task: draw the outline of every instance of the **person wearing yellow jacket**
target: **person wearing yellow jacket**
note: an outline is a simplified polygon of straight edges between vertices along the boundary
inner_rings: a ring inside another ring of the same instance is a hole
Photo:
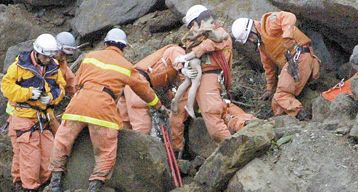
[[[158,110],[163,110],[161,103],[157,96],[150,87],[149,82],[142,79],[138,71],[134,69],[133,65],[124,58],[123,50],[127,44],[126,33],[117,27],[109,31],[104,40],[106,48],[100,51],[92,51],[85,56],[77,73],[75,80],[75,89],[78,90],[69,103],[63,115],[61,124],[56,134],[50,160],[51,161],[49,169],[53,171],[51,181],[49,186],[49,190],[54,191],[61,191],[61,180],[65,170],[65,165],[68,156],[70,156],[73,143],[78,135],[85,126],[88,126],[93,147],[95,159],[95,165],[89,180],[90,181],[88,191],[101,191],[105,181],[110,178],[115,162],[117,154],[118,131],[122,129],[122,120],[119,110],[116,105],[117,100],[123,91],[125,85],[129,85],[134,92],[150,106]]]
[[[9,67],[1,83],[1,90],[6,98],[14,105],[14,109],[10,124],[9,132],[13,145],[16,144],[14,148],[14,155],[13,159],[18,160],[16,163],[19,168],[19,172],[11,172],[14,178],[14,182],[21,182],[23,188],[28,191],[36,191],[38,187],[49,179],[51,173],[48,169],[50,155],[53,139],[52,129],[57,129],[50,126],[51,117],[54,117],[52,107],[60,102],[65,94],[64,88],[66,84],[63,77],[57,61],[53,57],[58,53],[58,49],[56,40],[51,34],[43,34],[38,37],[34,43],[34,50],[26,52],[22,52]],[[12,170],[16,169],[12,166]]]
[[[275,116],[287,114],[294,116],[300,120],[309,120],[311,117],[304,109],[301,103],[295,97],[299,95],[307,82],[311,78],[316,80],[319,76],[319,65],[320,61],[314,54],[311,44],[311,39],[309,38],[295,26],[297,20],[295,15],[289,12],[282,11],[263,14],[261,21],[258,21],[247,18],[240,18],[235,21],[232,26],[232,32],[237,42],[244,44],[248,41],[256,44],[260,54],[262,64],[265,71],[267,86],[266,91],[261,98],[266,100],[273,95],[272,102],[272,108]]]

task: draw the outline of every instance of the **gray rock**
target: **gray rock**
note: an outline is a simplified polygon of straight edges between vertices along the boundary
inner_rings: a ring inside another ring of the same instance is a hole
[[[358,17],[358,3],[351,1],[345,1],[339,0],[325,1],[321,0],[317,1],[304,0],[300,1],[274,0],[270,0],[272,3],[281,9],[290,11],[294,13],[299,17],[306,18],[312,22],[316,25],[318,31],[333,41],[339,43],[347,52],[351,52],[353,48],[358,42],[358,37],[355,35],[357,31],[358,25],[356,21]],[[337,34],[343,34],[343,36],[338,37]],[[336,11],[331,12],[332,8]]]
[[[86,0],[80,5],[76,11],[76,17],[70,22],[73,27],[81,36],[85,36],[94,32],[101,30],[107,29],[113,26],[128,23],[141,17],[146,14],[158,4],[161,0],[141,0],[143,1],[135,0],[131,1],[119,0],[108,0],[104,1],[92,0]]]
[[[327,100],[320,96],[319,98],[314,99],[312,107],[312,121],[323,122],[330,114],[329,105],[330,107],[330,101]]]
[[[358,111],[358,107],[353,100],[348,94],[341,94],[336,97],[336,99],[332,101],[329,108],[330,112],[329,116],[322,122],[331,124],[333,123],[337,123],[341,126],[351,126],[352,124],[351,119],[352,121],[355,117]]]
[[[357,152],[351,147],[347,146],[347,140],[342,137],[338,137],[333,133],[320,129],[316,129],[317,124],[308,124],[305,131],[295,135],[290,142],[281,146],[280,150],[268,152],[265,156],[255,159],[237,172],[228,185],[227,191],[263,191],[267,192],[286,191],[296,191],[300,192],[309,191],[358,191],[356,178],[358,174],[356,166],[350,162],[357,157]]]
[[[352,90],[354,100],[357,101],[358,99],[358,77],[353,77],[352,79],[351,77],[350,84],[351,84],[350,86],[351,92]]]
[[[23,3],[36,7],[48,6],[53,5],[62,5],[60,6],[68,5],[70,3],[74,2],[74,0],[43,0],[16,0],[13,2],[18,3]]]
[[[18,56],[19,53],[23,51],[28,51],[33,50],[33,44],[34,40],[30,40],[18,44],[14,46],[12,46],[7,50],[5,59],[3,69],[3,71],[5,74],[8,68],[15,60],[16,56]]]
[[[356,45],[353,50],[352,55],[350,57],[349,61],[355,63],[353,64],[358,64],[358,45]]]
[[[196,118],[194,122],[190,125],[189,126],[189,138],[188,145],[190,149],[189,150],[192,154],[193,156],[197,156],[197,155],[201,156],[205,158],[209,157],[215,149],[217,147],[215,143],[208,133],[207,129],[206,128],[204,120],[200,117],[201,118]]]
[[[271,145],[271,140],[275,138],[275,135],[272,124],[266,121],[256,121],[255,123],[251,123],[235,134],[231,137],[226,139],[219,145],[211,156],[207,158],[204,164],[203,164],[194,178],[196,184],[204,191],[223,191],[226,187],[230,179],[234,176],[235,172],[257,157],[259,157],[269,149]]]
[[[151,137],[129,130],[125,129],[119,132],[116,164],[113,171],[112,178],[106,182],[106,186],[110,187],[117,190],[128,191],[167,191],[173,188],[173,183],[169,168],[166,154],[163,143],[160,142]],[[64,178],[63,183],[64,190],[71,189],[87,189],[88,185],[88,179],[93,169],[94,159],[91,142],[87,131],[82,131],[75,142],[71,156],[68,158],[67,167],[67,173]]]

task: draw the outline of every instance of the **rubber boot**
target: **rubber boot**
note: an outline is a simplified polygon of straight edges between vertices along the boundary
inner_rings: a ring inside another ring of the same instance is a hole
[[[24,188],[22,186],[22,182],[20,181],[16,181],[18,182],[14,183],[15,192],[23,192],[24,190]]]
[[[62,178],[63,172],[59,171],[53,171],[51,176],[51,180],[49,186],[49,190],[52,192],[62,192],[61,182]]]
[[[90,181],[88,189],[88,192],[101,192],[104,184],[104,182],[99,180],[92,180],[94,181]]]
[[[37,190],[33,189],[24,189],[24,192],[37,192]]]

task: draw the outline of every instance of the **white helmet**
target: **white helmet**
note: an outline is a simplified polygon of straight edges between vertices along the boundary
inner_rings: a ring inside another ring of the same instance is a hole
[[[65,54],[69,55],[73,54],[76,49],[77,49],[75,37],[70,33],[68,32],[60,32],[56,37],[56,39],[59,45],[59,49],[65,53]]]
[[[203,12],[209,9],[207,9],[207,8],[202,5],[195,5],[190,8],[189,9],[186,14],[186,15],[183,19],[184,24],[188,27],[189,27],[190,23],[195,19]]]
[[[113,28],[115,29],[111,29],[107,34],[104,40],[105,43],[108,42],[122,43],[122,44],[126,45],[128,44],[127,39],[126,33],[121,29],[117,28]]]
[[[252,29],[253,24],[253,20],[248,18],[240,18],[236,20],[235,20],[233,24],[232,25],[232,33],[237,42],[238,42],[241,44],[245,44],[247,41],[250,33]]]
[[[38,36],[33,45],[34,50],[38,53],[44,55],[48,57],[53,57],[58,54],[59,51],[56,39],[50,34],[43,34],[39,36]]]

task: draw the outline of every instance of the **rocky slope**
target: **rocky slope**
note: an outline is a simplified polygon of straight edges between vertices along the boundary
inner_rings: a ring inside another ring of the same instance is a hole
[[[357,123],[357,98],[343,95],[330,103],[319,96],[320,92],[333,86],[343,78],[347,79],[354,74],[357,69],[358,53],[353,54],[352,61],[348,62],[349,57],[358,41],[358,4],[347,0],[291,1],[263,0],[256,1],[238,0],[219,1],[209,0],[203,4],[218,14],[218,22],[230,32],[233,20],[239,17],[249,17],[259,20],[261,15],[270,11],[286,10],[295,13],[299,21],[298,25],[313,41],[313,46],[317,54],[323,61],[321,70],[322,76],[318,81],[310,83],[299,97],[303,102],[306,108],[312,111],[314,118],[308,122],[300,122],[289,116],[273,117],[269,102],[264,102],[257,99],[265,90],[265,80],[258,55],[250,45],[244,46],[235,43],[232,97],[235,103],[248,112],[262,119],[251,123],[242,130],[226,140],[217,148],[211,141],[200,118],[194,121],[188,122],[189,126],[185,158],[191,161],[181,162],[186,187],[174,191],[357,191],[357,168],[354,162],[357,158],[356,141],[346,134]],[[78,44],[89,42],[90,46],[85,47],[76,55],[103,48],[103,39],[107,30],[114,26],[121,26],[126,32],[131,45],[124,53],[133,64],[163,46],[171,43],[180,44],[180,39],[187,30],[180,20],[189,7],[203,2],[196,0],[148,0],[144,1],[106,0],[79,0],[53,1],[16,0],[0,2],[0,26],[0,62],[4,73],[18,52],[31,47],[32,40],[44,32],[55,34],[62,31],[70,31],[76,35]],[[125,130],[120,135],[121,139],[117,163],[112,180],[107,183],[107,191],[169,191],[173,189],[162,144],[152,138]],[[91,170],[91,147],[85,136],[74,150],[72,158],[68,166],[70,173],[66,181],[66,189],[84,189],[87,185],[86,177]],[[9,138],[5,135],[0,135],[0,191],[11,191],[11,180],[10,169],[12,152]],[[7,100],[0,94],[0,125],[3,125],[7,117],[5,110]],[[67,104],[65,100],[57,111],[61,113],[61,108]],[[283,143],[278,139],[282,137],[287,140]]]

